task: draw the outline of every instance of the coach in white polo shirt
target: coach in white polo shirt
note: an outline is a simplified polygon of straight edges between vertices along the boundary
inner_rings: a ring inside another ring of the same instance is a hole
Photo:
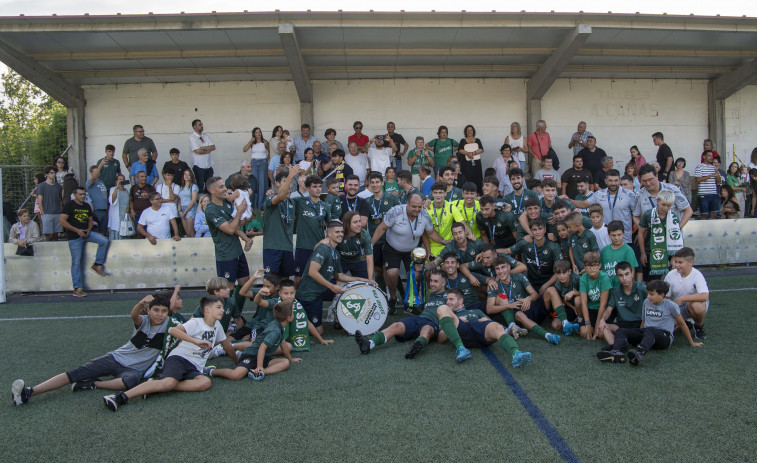
[[[386,268],[385,277],[390,297],[388,313],[393,314],[396,310],[396,292],[398,283],[400,263],[404,264],[406,271],[412,271],[410,252],[418,246],[421,239],[428,255],[430,255],[430,248],[429,239],[442,244],[448,244],[434,229],[432,221],[427,211],[423,209],[423,200],[417,192],[412,192],[409,196],[406,204],[394,206],[385,214],[383,220],[374,233],[372,239],[372,246],[386,233],[386,242],[383,248],[383,255]]]
[[[137,230],[140,234],[146,237],[151,244],[156,245],[158,239],[166,239],[171,238],[171,229],[173,229],[173,237],[175,241],[180,241],[180,237],[176,220],[176,214],[168,204],[163,204],[161,194],[157,192],[152,192],[150,196],[151,207],[144,210],[140,216],[138,223]]]
[[[661,190],[669,190],[674,192],[675,196],[674,204],[671,208],[680,219],[680,228],[682,229],[692,216],[693,212],[689,202],[679,188],[671,184],[660,182],[657,178],[657,173],[655,168],[650,164],[645,164],[640,168],[639,173],[640,180],[642,187],[637,196],[636,204],[634,208],[634,220],[637,224],[644,212],[657,207],[657,196]]]
[[[636,205],[637,195],[632,191],[620,187],[620,174],[618,170],[614,169],[610,169],[606,175],[606,180],[607,188],[597,191],[585,201],[570,200],[572,204],[579,209],[584,209],[593,204],[598,204],[602,205],[604,214],[603,221],[606,225],[615,220],[621,221],[624,226],[624,242],[631,244],[632,240],[633,212]]]
[[[205,181],[214,175],[212,153],[216,148],[213,142],[209,136],[203,132],[204,128],[202,121],[196,118],[192,123],[193,132],[189,136],[189,140],[190,148],[193,153],[193,170],[198,188],[200,192],[207,192],[205,185]]]

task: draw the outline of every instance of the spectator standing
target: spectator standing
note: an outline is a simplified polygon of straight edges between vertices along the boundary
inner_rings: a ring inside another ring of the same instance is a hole
[[[146,183],[153,186],[156,184],[159,178],[157,170],[154,162],[150,162],[149,157],[149,152],[143,148],[139,150],[138,157],[138,161],[131,164],[130,171],[130,180],[132,184],[136,183],[136,177],[139,172],[145,172],[146,176]]]
[[[589,145],[587,141],[589,137],[593,137],[592,133],[586,130],[587,126],[586,122],[582,121],[578,123],[577,130],[572,136],[570,141],[568,147],[573,150],[573,156],[577,155],[583,149],[588,147]]]
[[[138,154],[141,149],[145,149],[148,154],[148,159],[152,160],[153,164],[157,160],[158,154],[156,147],[152,139],[145,136],[145,131],[142,125],[133,125],[133,137],[126,140],[122,154],[122,159],[126,168],[130,169],[132,165],[137,162],[139,158]]]
[[[415,188],[421,188],[420,168],[424,166],[430,166],[433,170],[434,162],[434,153],[428,148],[424,146],[425,142],[424,137],[418,136],[415,140],[415,146],[407,155],[407,160],[412,176],[412,183]]]
[[[561,191],[562,195],[566,195],[571,199],[575,199],[578,194],[578,183],[584,181],[590,184],[594,183],[592,175],[583,165],[583,158],[579,155],[575,155],[573,158],[573,167],[564,172],[561,178]]]
[[[531,155],[531,165],[528,172],[535,172],[542,168],[542,159],[549,154],[549,149],[552,148],[551,138],[548,132],[546,131],[547,125],[543,119],[536,122],[536,130],[528,136],[528,148]]]
[[[465,179],[476,184],[478,194],[481,195],[481,188],[483,181],[483,173],[481,159],[484,149],[481,141],[476,136],[476,131],[473,125],[467,125],[464,129],[464,136],[458,144],[458,154],[457,158],[460,163],[461,172]]]
[[[282,141],[278,143],[276,149],[276,154],[272,155],[269,161],[268,166],[268,170],[267,175],[270,185],[274,185],[274,179],[278,168],[281,164],[281,157],[285,154],[286,150],[286,142]]]
[[[690,174],[685,170],[686,164],[686,160],[683,158],[678,158],[675,162],[675,170],[668,175],[667,182],[679,188],[689,202],[691,202],[692,197],[691,180]]]
[[[387,132],[386,137],[392,140],[392,149],[394,157],[394,163],[395,171],[398,172],[402,169],[402,159],[408,153],[409,145],[401,134],[395,132],[396,126],[394,122],[387,122]]]
[[[712,151],[705,151],[704,156],[704,162],[699,164],[695,169],[694,177],[698,185],[697,191],[699,203],[701,219],[716,219],[720,208],[720,201],[718,195],[718,191],[721,184],[721,176],[717,169],[713,164]]]
[[[174,172],[174,176],[173,181],[175,184],[180,185],[185,171],[191,169],[187,163],[179,159],[180,155],[180,150],[176,148],[171,148],[169,152],[170,160],[164,163],[163,170],[164,170],[168,167],[172,168]]]
[[[194,178],[192,170],[185,170],[181,182],[180,190],[178,194],[179,198],[179,210],[178,214],[187,237],[191,238],[195,236],[194,222],[194,218],[196,214],[199,189]]]
[[[72,284],[74,289],[73,295],[77,297],[84,297],[88,294],[83,291],[82,270],[81,266],[85,242],[92,242],[98,245],[95,260],[91,268],[94,272],[101,276],[107,276],[103,267],[106,258],[109,240],[99,233],[92,233],[93,223],[93,215],[92,208],[84,200],[86,196],[86,189],[78,186],[74,191],[74,199],[65,206],[60,216],[60,224],[67,232],[68,243],[71,256],[71,268]]]
[[[425,147],[434,151],[434,176],[438,176],[441,168],[447,165],[447,159],[452,156],[457,149],[458,143],[454,140],[448,138],[448,128],[442,124],[437,131],[437,138],[429,142]]]
[[[278,125],[273,128],[271,138],[268,142],[269,154],[268,158],[269,162],[276,156],[281,156],[278,147],[279,143],[284,142],[286,147],[286,142],[284,141],[283,126]]]
[[[252,165],[250,161],[245,159],[241,163],[239,171],[228,176],[224,182],[225,187],[230,190],[232,190],[232,178],[239,173],[247,182],[250,191],[252,192],[250,196],[251,201],[257,192],[259,183],[252,171]],[[250,204],[255,205],[252,201]]]
[[[506,194],[513,190],[509,182],[508,169],[508,163],[514,159],[513,155],[512,148],[509,144],[505,143],[500,149],[501,157],[498,157],[494,162],[492,166],[495,170],[495,175],[499,182],[499,190]]]
[[[583,160],[583,168],[588,170],[591,174],[592,178],[591,187],[592,185],[592,191],[596,191],[598,188],[598,181],[602,167],[602,159],[607,156],[606,152],[602,149],[596,146],[596,139],[593,135],[587,138],[587,147],[581,150],[578,154]]]
[[[364,153],[360,152],[358,144],[352,139],[348,144],[348,149],[349,151],[346,155],[344,160],[346,164],[352,168],[353,174],[357,176],[359,180],[359,185],[361,186],[365,184],[366,177],[369,171],[371,170],[368,158]]]
[[[266,180],[268,177],[268,168],[269,144],[263,137],[262,131],[259,127],[255,127],[252,132],[252,137],[248,143],[243,147],[243,152],[251,151],[251,159],[252,175],[257,179],[257,189],[253,191],[254,195],[251,202],[253,209],[260,209],[264,199],[266,187]],[[314,139],[310,137],[309,141],[311,146]],[[295,139],[295,146],[298,145],[297,139]],[[309,127],[307,132],[309,136]],[[304,156],[304,147],[302,153]],[[298,137],[300,141],[303,139]]]
[[[94,211],[94,218],[95,222],[94,231],[107,237],[108,207],[108,197],[107,199],[108,190],[104,183],[100,178],[100,174],[107,161],[106,159],[102,159],[98,165],[89,167],[90,178],[89,178],[86,189],[91,201],[91,205]]]
[[[193,153],[193,165],[192,169],[198,184],[198,188],[202,191],[206,190],[205,181],[214,175],[212,152],[217,148],[209,136],[204,131],[204,127],[201,120],[195,119],[192,123],[193,132],[189,136],[189,142],[190,148]]]
[[[656,161],[660,167],[658,174],[658,180],[663,181],[667,179],[669,174],[673,167],[674,156],[671,149],[664,141],[664,135],[660,132],[656,132],[652,135],[653,143],[659,148],[656,157]]]
[[[713,156],[713,160],[717,160],[717,161],[722,163],[721,157],[718,152],[714,150],[714,145],[712,139],[707,138],[703,142],[703,152],[701,157],[700,162],[704,162],[704,152],[711,151]]]
[[[120,232],[120,225],[126,214],[130,213],[129,200],[129,192],[125,187],[126,181],[124,175],[118,173],[116,180],[116,185],[109,190],[108,201],[109,201],[108,218],[109,239],[112,241],[122,239]]]
[[[614,158],[610,156],[606,156],[601,159],[601,163],[602,167],[597,175],[596,181],[597,189],[602,189],[607,188],[606,180],[607,172],[614,168]]]
[[[393,160],[392,158],[395,147],[394,141],[390,138],[388,138],[383,135],[375,135],[371,141],[372,146],[369,146],[367,155],[370,166],[370,170],[377,172],[383,175],[387,168],[391,166]]]
[[[105,185],[107,190],[115,186],[117,175],[121,173],[120,166],[120,162],[114,158],[115,152],[115,146],[110,144],[105,146],[105,157],[98,161],[96,165],[101,165],[102,161],[106,162],[101,168],[100,175],[100,179]]]
[[[314,143],[318,139],[311,135],[311,128],[309,124],[306,123],[301,125],[301,134],[293,139],[293,146],[294,152],[293,163],[296,163],[304,159],[304,153],[306,148],[312,148]]]
[[[726,177],[726,184],[730,186],[734,192],[734,199],[739,207],[739,217],[743,219],[745,211],[745,187],[748,186],[743,183],[739,172],[739,165],[737,162],[733,162],[729,165]]]
[[[365,154],[367,153],[370,141],[368,137],[362,133],[363,125],[362,121],[355,121],[353,124],[354,133],[348,137],[348,144],[354,142],[356,143],[357,148],[359,152]],[[361,180],[361,184],[365,180]]]
[[[336,138],[337,134],[334,128],[327,128],[324,134],[325,140],[321,148],[321,155],[326,155],[330,157],[331,153],[336,149],[344,150],[343,145]],[[336,148],[331,147],[332,144],[336,144]]]
[[[640,189],[640,183],[638,177],[639,172],[639,168],[638,168],[633,160],[631,160],[626,164],[625,169],[625,174],[630,178],[633,183],[633,191],[638,193]]]
[[[130,198],[130,202],[129,209],[131,214],[132,220],[137,221],[144,210],[150,207],[150,194],[156,191],[152,185],[146,183],[146,173],[143,171],[136,174],[136,183],[132,185],[129,196]]]
[[[210,197],[206,194],[200,194],[199,199],[199,206],[196,212],[194,223],[194,236],[199,238],[206,237],[210,237],[210,234],[206,219],[205,212],[206,208],[210,202]]]
[[[640,152],[637,146],[634,145],[630,148],[631,160],[636,166],[637,170],[641,169],[641,167],[647,163],[646,159],[644,157]]]
[[[63,186],[63,181],[66,175],[72,173],[71,169],[69,169],[68,162],[66,158],[60,156],[55,159],[54,166],[57,170],[56,171],[56,182],[62,186]]]
[[[504,143],[510,145],[512,151],[513,159],[519,163],[521,170],[525,171],[526,163],[526,155],[528,154],[528,150],[525,145],[525,141],[521,131],[521,125],[517,122],[512,122],[510,133],[505,139]],[[502,180],[500,180],[500,189],[502,186]]]
[[[36,189],[37,197],[39,202],[42,227],[42,232],[45,236],[46,241],[56,241],[58,234],[63,231],[60,221],[60,215],[62,211],[62,196],[63,188],[56,180],[56,167],[52,166],[47,166],[44,170],[45,178],[45,182],[39,184]]]

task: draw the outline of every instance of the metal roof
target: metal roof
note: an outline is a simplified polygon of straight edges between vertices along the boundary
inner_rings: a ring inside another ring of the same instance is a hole
[[[250,80],[292,80],[292,75],[279,32],[279,24],[292,23],[310,80],[433,77],[531,77],[579,24],[591,25],[591,33],[560,72],[560,77],[603,78],[668,78],[711,79],[734,70],[757,57],[757,18],[624,14],[463,12],[455,13],[408,13],[278,12],[264,13],[161,14],[92,16],[0,17],[0,40],[74,85],[163,82]]]

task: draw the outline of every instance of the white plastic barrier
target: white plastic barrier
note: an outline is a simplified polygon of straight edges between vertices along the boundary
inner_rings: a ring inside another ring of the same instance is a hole
[[[177,243],[172,240],[160,240],[155,247],[145,240],[123,240],[111,242],[105,267],[111,276],[106,278],[100,277],[89,269],[93,261],[97,245],[87,243],[83,265],[85,290],[164,288],[180,284],[185,287],[203,287],[208,279],[216,275],[213,243],[210,238],[186,238]],[[690,221],[684,229],[684,243],[695,250],[696,255],[695,266],[757,262],[757,219],[734,219],[736,220]],[[5,244],[6,288],[7,292],[51,292],[72,290],[70,271],[70,253],[66,242],[34,243],[35,257],[21,257],[15,255],[16,245]],[[246,255],[251,273],[262,266],[262,237],[254,239],[254,246]]]

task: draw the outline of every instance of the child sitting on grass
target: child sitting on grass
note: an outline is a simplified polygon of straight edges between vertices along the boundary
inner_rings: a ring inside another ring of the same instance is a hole
[[[32,396],[55,390],[70,384],[73,392],[95,389],[125,390],[138,385],[144,373],[154,362],[162,349],[170,303],[168,293],[157,293],[145,297],[132,308],[130,315],[134,327],[131,339],[121,347],[91,361],[84,365],[59,374],[36,386],[28,387],[21,378],[13,382],[12,389],[13,404],[17,406],[27,402]],[[99,380],[103,376],[114,376],[109,380]]]
[[[665,297],[670,288],[668,284],[661,280],[652,280],[647,285],[648,296],[644,303],[642,324],[640,328],[621,328],[616,332],[613,346],[611,351],[602,350],[596,354],[601,361],[608,361],[614,363],[624,363],[626,355],[632,366],[640,366],[645,355],[652,349],[668,349],[673,343],[673,332],[677,324],[681,330],[691,347],[700,347],[704,344],[700,342],[694,342],[676,303]],[[623,355],[629,343],[638,345]]]
[[[207,375],[210,371],[205,369],[206,360],[216,344],[221,343],[224,349],[234,362],[238,361],[236,353],[227,339],[220,322],[224,314],[223,300],[216,296],[204,296],[199,303],[203,313],[203,318],[193,318],[184,324],[171,328],[169,334],[181,340],[178,346],[172,350],[166,359],[160,379],[146,382],[119,394],[107,395],[103,397],[104,405],[112,411],[117,411],[118,407],[125,405],[132,398],[149,394],[174,390],[189,391],[203,391],[210,388],[211,382]]]
[[[236,369],[218,369],[210,368],[209,376],[221,377],[232,380],[239,380],[247,376],[256,381],[262,380],[266,375],[270,375],[287,370],[292,362],[301,362],[300,358],[291,358],[291,346],[284,341],[284,327],[293,320],[292,302],[279,302],[274,305],[272,310],[274,318],[260,335],[256,337],[250,346],[246,348],[237,362]],[[282,352],[285,358],[273,358],[277,351]]]

